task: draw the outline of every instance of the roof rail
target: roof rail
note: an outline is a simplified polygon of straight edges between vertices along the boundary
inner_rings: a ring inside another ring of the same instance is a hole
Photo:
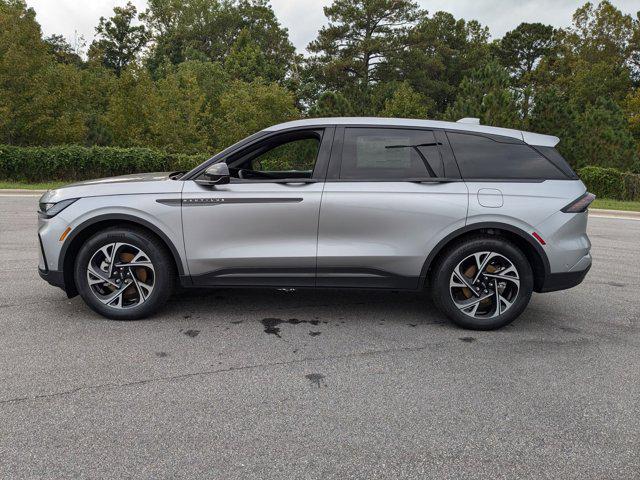
[[[471,117],[467,117],[460,119],[455,123],[469,124],[480,125],[480,120],[479,118]]]

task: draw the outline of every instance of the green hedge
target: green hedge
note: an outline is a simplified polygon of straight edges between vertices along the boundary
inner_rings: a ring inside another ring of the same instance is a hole
[[[612,168],[606,168],[594,166],[588,166],[577,171],[580,177],[587,187],[588,190],[601,198],[605,198],[621,200],[640,200],[640,175],[622,171]]]
[[[72,181],[143,172],[172,171],[189,170],[207,159],[210,155],[194,155],[172,154],[144,148],[84,147],[76,146],[30,147],[0,146],[0,180],[23,182]]]

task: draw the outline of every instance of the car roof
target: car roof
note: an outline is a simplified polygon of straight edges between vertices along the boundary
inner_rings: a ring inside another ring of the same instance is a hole
[[[291,121],[269,127],[264,131],[273,132],[295,128],[334,125],[382,126],[399,127],[414,127],[427,128],[499,135],[519,139],[530,145],[554,147],[560,142],[558,137],[511,129],[476,124],[472,122],[476,119],[464,119],[458,122],[452,122],[431,120],[371,117],[334,117],[332,118],[316,118]]]

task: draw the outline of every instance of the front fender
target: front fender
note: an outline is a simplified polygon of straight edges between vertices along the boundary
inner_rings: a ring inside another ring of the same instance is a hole
[[[160,195],[122,195],[110,197],[97,197],[81,199],[62,213],[67,224],[71,229],[61,248],[57,261],[59,271],[63,271],[66,255],[74,241],[87,228],[101,222],[111,222],[119,220],[137,224],[152,231],[161,238],[170,250],[176,263],[180,275],[184,275],[187,270],[182,228],[181,209],[157,202],[158,199],[180,199],[181,194],[164,194]]]

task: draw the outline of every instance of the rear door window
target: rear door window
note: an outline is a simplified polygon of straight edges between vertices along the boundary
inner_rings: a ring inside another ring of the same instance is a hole
[[[484,179],[488,180],[501,179],[539,180],[552,179],[568,179],[567,175],[536,150],[523,142],[511,139],[499,140],[480,135],[451,132],[446,132],[453,150],[463,179]]]
[[[340,172],[340,179],[377,180],[405,180],[415,178],[440,177],[444,176],[444,165],[433,131],[386,128],[346,128],[345,133]]]

